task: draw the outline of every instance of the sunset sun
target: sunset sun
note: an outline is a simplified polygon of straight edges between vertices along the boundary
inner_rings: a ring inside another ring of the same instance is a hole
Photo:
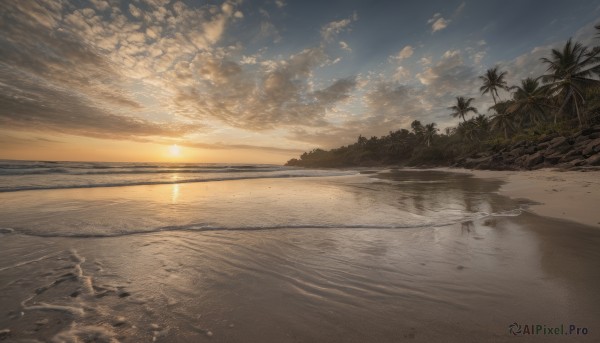
[[[176,144],[169,146],[169,155],[173,157],[177,157],[181,155],[181,151],[180,147]]]

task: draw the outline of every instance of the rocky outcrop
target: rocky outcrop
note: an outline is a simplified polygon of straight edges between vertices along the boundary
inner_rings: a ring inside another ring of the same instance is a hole
[[[538,169],[546,167],[554,167],[566,169],[600,169],[600,124],[583,130],[568,136],[561,136],[554,134],[542,137],[537,141],[522,141],[506,147],[497,152],[479,153],[473,156],[459,160],[454,166],[475,169],[482,169],[501,170]]]

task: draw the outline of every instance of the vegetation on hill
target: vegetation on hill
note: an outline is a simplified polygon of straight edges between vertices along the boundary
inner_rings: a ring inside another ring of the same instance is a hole
[[[493,67],[480,77],[482,84],[480,90],[483,96],[491,95],[495,104],[488,110],[490,115],[480,114],[472,103],[475,99],[458,96],[455,104],[449,107],[449,115],[459,120],[459,124],[440,133],[436,123],[424,124],[417,120],[413,121],[410,129],[391,130],[387,136],[366,138],[360,135],[355,143],[330,150],[315,149],[287,162],[288,166],[328,167],[390,165],[452,165],[466,157],[483,155],[487,152],[499,152],[521,142],[545,142],[550,137],[571,136],[583,128],[600,124],[600,47],[588,47],[569,39],[560,50],[554,49],[541,61],[547,68],[547,73],[536,78],[525,78],[520,85],[509,86],[505,80],[506,72]],[[497,93],[500,89],[510,92],[510,99],[501,100]],[[597,32],[600,39],[600,25],[596,25]]]

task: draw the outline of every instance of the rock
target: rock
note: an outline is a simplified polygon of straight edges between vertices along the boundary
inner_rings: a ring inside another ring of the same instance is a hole
[[[600,138],[600,132],[595,132],[587,136],[590,139],[595,139]]]
[[[551,134],[543,135],[544,136],[540,137],[539,142],[547,142],[552,140],[559,135],[556,133],[549,133]]]
[[[560,158],[559,163],[563,163],[572,161],[576,159],[581,159],[582,156],[579,154],[574,154],[572,155],[563,155],[561,159]]]
[[[585,160],[582,158],[578,158],[569,162],[568,163],[569,167],[571,168],[585,164]]]
[[[0,330],[0,340],[4,340],[10,337],[11,333],[11,330],[9,329],[2,329],[4,330]]]
[[[464,163],[463,164],[465,168],[471,168],[471,169],[475,168],[479,168],[479,165],[481,165],[487,162],[491,159],[491,157],[483,156],[485,157],[473,158],[466,158]]]
[[[586,136],[596,131],[595,127],[591,127],[589,128],[585,128],[577,132],[575,135],[582,135]]]
[[[585,147],[582,152],[583,155],[585,156],[589,156],[591,155],[595,153],[593,152],[600,152],[600,138],[592,140],[585,146]]]
[[[546,142],[538,144],[535,147],[536,151],[538,150],[542,150],[547,148],[551,145],[551,141],[546,141]]]
[[[583,141],[585,141],[589,139],[589,137],[584,135],[577,135],[579,136],[575,136],[574,143],[575,141],[575,144],[579,143]]]
[[[536,151],[536,147],[534,146],[529,146],[524,149],[523,153],[527,155],[532,154]]]
[[[512,156],[517,157],[522,155],[524,149],[521,147],[517,147],[511,150],[510,150],[508,154]]]
[[[549,147],[552,149],[554,149],[566,143],[567,143],[567,139],[568,138],[560,136],[562,137],[557,137],[551,140],[550,143]]]
[[[534,166],[543,162],[544,158],[542,152],[537,152],[534,154],[530,155],[525,159],[524,163],[524,167],[528,168],[532,168]]]
[[[589,166],[600,166],[600,153],[598,153],[589,157],[585,160],[585,164]]]
[[[523,164],[525,160],[528,156],[529,155],[523,155],[521,156],[516,159],[515,159],[514,163],[518,166],[523,166]]]
[[[551,165],[554,164],[558,163],[564,156],[562,153],[555,153],[544,157],[544,161]]]
[[[564,157],[576,156],[580,156],[581,154],[581,152],[574,149],[572,149],[570,150],[564,154]]]

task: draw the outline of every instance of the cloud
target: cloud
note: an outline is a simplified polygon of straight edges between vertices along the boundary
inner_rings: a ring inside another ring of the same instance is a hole
[[[430,18],[426,23],[431,24],[432,32],[433,33],[442,30],[446,28],[450,22],[450,20],[448,19],[444,19],[441,15],[440,13],[435,13],[432,18]]]
[[[254,150],[267,151],[279,153],[285,153],[291,155],[302,153],[305,150],[299,149],[286,148],[267,146],[260,145],[238,144],[227,144],[218,142],[216,143],[189,142],[188,142],[186,143],[180,143],[180,145],[188,147],[208,149],[215,150],[213,149],[222,150],[240,149],[243,150]]]
[[[0,70],[0,122],[2,127],[20,130],[50,131],[106,138],[142,140],[143,137],[154,136],[169,136],[174,137],[197,130],[200,126],[188,126],[173,124],[151,122],[138,118],[115,114],[105,108],[95,106],[82,97],[72,93],[68,90],[58,88],[35,77],[7,70],[4,65]]]
[[[329,41],[342,32],[349,30],[350,24],[358,19],[356,11],[351,17],[337,21],[333,21],[323,26],[321,30],[321,35],[325,41]]]
[[[432,62],[432,61],[431,57],[427,56],[425,56],[419,59],[419,63],[423,66],[427,66],[431,64]]]
[[[346,42],[342,41],[340,41],[339,44],[341,49],[346,51],[351,52],[352,50]]]
[[[434,65],[426,68],[415,76],[423,85],[427,86],[431,93],[436,96],[440,96],[451,93],[456,93],[457,90],[468,90],[469,94],[474,88],[477,81],[477,70],[471,65],[465,64],[460,50],[449,50],[444,53],[439,61]]]
[[[393,59],[399,60],[400,61],[404,59],[408,58],[412,56],[414,52],[414,48],[412,46],[408,45],[404,47],[395,55],[391,56],[389,56]]]
[[[188,87],[177,87],[175,99],[177,106],[188,110],[181,111],[181,115],[194,119],[213,118],[233,127],[249,130],[264,130],[296,125],[311,126],[327,125],[325,118],[328,111],[349,97],[357,82],[353,77],[339,79],[320,89],[315,90],[312,81],[314,70],[328,61],[328,57],[321,46],[303,50],[285,59],[262,61],[259,69],[253,71],[242,68],[241,65],[226,59],[220,59],[207,53],[195,57],[189,67],[191,74],[200,77],[203,82],[197,84],[190,82]]]
[[[210,50],[217,55],[236,48],[214,48],[224,34],[227,22],[236,14],[234,3],[225,2],[221,7],[209,6],[191,8],[179,1],[166,8],[168,1],[148,0],[127,6],[122,10],[117,6],[111,7],[107,1],[93,0],[87,9],[53,1],[22,1],[10,4],[0,3],[4,24],[0,38],[0,80],[3,91],[1,98],[0,119],[2,126],[22,130],[44,130],[99,137],[142,139],[151,136],[180,136],[188,134],[203,126],[199,121],[181,120],[178,114],[182,109],[175,107],[169,93],[182,84],[186,74],[182,61],[194,57],[199,51]],[[210,65],[196,71],[217,83],[235,73],[235,65],[225,64],[217,70]],[[166,73],[177,74],[170,83],[163,77]],[[166,124],[164,114],[165,110],[171,113],[170,124]],[[163,118],[150,119],[154,113]]]
[[[396,81],[401,81],[410,78],[410,71],[403,67],[404,66],[399,66],[394,73],[393,78]]]

